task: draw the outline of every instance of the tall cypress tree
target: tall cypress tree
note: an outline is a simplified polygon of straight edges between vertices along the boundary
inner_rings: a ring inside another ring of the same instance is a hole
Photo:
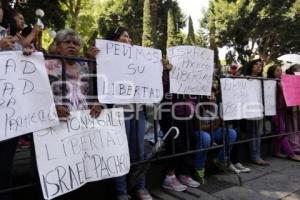
[[[176,38],[176,28],[175,23],[174,14],[171,8],[170,10],[169,8],[168,13],[168,18],[167,35],[167,48],[170,47],[175,46],[176,44],[177,39]]]
[[[146,0],[144,1],[143,14],[143,32],[142,41],[142,45],[146,47],[153,47],[154,45],[152,38],[152,32],[153,34],[152,28],[151,13],[151,9],[150,0]]]
[[[193,23],[191,16],[189,16],[188,21],[188,32],[185,43],[189,45],[195,45],[195,43],[196,43],[194,30]]]

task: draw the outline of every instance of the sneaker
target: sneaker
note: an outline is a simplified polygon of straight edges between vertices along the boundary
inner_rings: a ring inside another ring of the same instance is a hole
[[[137,198],[140,200],[152,200],[152,197],[149,193],[147,189],[141,189],[137,191]]]
[[[196,188],[200,186],[200,183],[194,180],[189,176],[184,175],[180,175],[179,178],[180,182],[184,185],[188,186],[189,187]]]
[[[266,167],[264,166],[268,166],[271,164],[267,162],[260,158],[261,159],[256,160],[252,160],[252,163],[256,165],[262,166]]]
[[[238,174],[239,173],[241,173],[241,170],[238,169],[234,166],[236,165],[230,164],[228,167],[230,171],[231,171]]]
[[[162,186],[165,189],[167,189],[180,192],[183,191],[185,191],[187,188],[187,186],[181,184],[175,175],[171,176],[166,176],[164,182]]]
[[[249,168],[245,167],[240,163],[238,163],[234,165],[235,167],[243,173],[248,173],[252,170]]]
[[[130,200],[131,199],[129,195],[125,194],[121,194],[123,195],[119,195],[117,196],[117,200]]]
[[[203,168],[201,169],[195,169],[195,176],[197,181],[201,184],[206,184],[206,181],[204,177],[205,175],[205,169]]]
[[[214,159],[213,162],[218,169],[219,170],[223,172],[226,172],[226,165],[225,167],[224,163],[221,162],[216,159]]]

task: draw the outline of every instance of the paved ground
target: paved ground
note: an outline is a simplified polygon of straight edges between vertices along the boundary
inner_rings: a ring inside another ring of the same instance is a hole
[[[239,180],[237,176],[233,174],[215,174],[207,177],[207,184],[195,189],[190,189],[185,192],[179,192],[163,191],[160,187],[164,174],[165,170],[162,170],[161,164],[154,164],[148,176],[150,191],[155,200],[194,200],[198,199],[203,200],[276,200],[300,200],[300,162],[296,162],[282,159],[273,159],[269,159],[271,166],[267,167],[259,167],[254,165],[250,165],[252,172],[247,174],[241,174],[242,186],[239,186]],[[111,180],[107,180],[89,184],[67,195],[63,195],[59,200],[94,200],[96,195],[104,197],[103,200],[113,200],[113,184]],[[24,150],[17,153],[16,166],[15,172],[18,174],[28,174],[29,170],[29,152]],[[43,198],[39,197],[33,197],[34,192],[31,190],[21,190],[14,199],[15,200],[23,199],[22,196],[26,196],[33,200],[39,200]],[[26,178],[18,179],[19,184],[27,184]],[[150,177],[156,180],[156,182],[150,183]],[[41,189],[37,188],[37,193]]]
[[[198,199],[209,200],[267,200],[300,200],[300,163],[281,159],[270,159],[271,166],[267,167],[259,167],[251,164],[252,172],[248,174],[241,174],[242,186],[239,186],[239,182],[237,176],[232,174],[224,174],[212,175],[207,178],[208,184],[195,189],[190,189],[186,192],[176,192],[164,191],[160,189],[150,191],[157,200],[194,200]]]

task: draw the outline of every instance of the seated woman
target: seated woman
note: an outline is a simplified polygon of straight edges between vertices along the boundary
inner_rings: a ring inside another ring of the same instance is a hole
[[[101,106],[99,102],[88,102],[86,97],[89,93],[89,82],[85,75],[88,75],[89,71],[88,65],[84,62],[79,62],[74,59],[69,59],[61,60],[55,59],[57,60],[47,60],[45,61],[54,96],[54,98],[58,115],[61,119],[65,119],[70,116],[70,111],[83,110],[91,108],[90,115],[96,118],[100,115],[101,110]],[[65,29],[58,32],[54,40],[56,45],[56,53],[65,56],[72,57],[76,57],[79,55],[81,44],[80,38],[77,33],[73,30],[69,29]],[[65,69],[65,82],[63,82],[63,66]]]
[[[237,134],[235,130],[227,127],[224,131],[220,126],[220,121],[214,113],[218,113],[216,107],[210,106],[203,106],[200,111],[201,115],[200,124],[200,130],[193,133],[193,134],[196,139],[197,149],[201,149],[210,147],[212,142],[211,141],[213,136],[214,141],[219,145],[223,143],[223,135],[225,132],[227,144],[224,145],[228,148],[226,152],[228,157],[230,155],[232,147],[233,146],[229,144],[236,142]],[[197,153],[196,154],[195,163],[195,167],[196,177],[199,182],[203,184],[205,183],[204,175],[205,173],[205,164],[207,156],[207,151],[202,151]],[[218,167],[223,169],[226,165],[225,161],[224,148],[222,148],[218,154],[217,159],[215,159],[215,163]],[[211,96],[209,100],[212,103],[217,103],[215,93],[216,91],[213,89]]]

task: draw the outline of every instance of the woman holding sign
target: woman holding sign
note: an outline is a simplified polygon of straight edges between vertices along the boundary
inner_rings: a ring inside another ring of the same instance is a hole
[[[260,137],[263,133],[263,120],[260,118],[255,118],[251,119],[247,119],[246,122],[246,132],[253,140],[249,142],[249,147],[250,151],[251,161],[255,164],[262,166],[268,166],[269,164],[268,162],[264,161],[261,157],[261,151],[260,153],[261,145],[261,141]],[[257,59],[249,62],[245,67],[245,74],[246,76],[255,77],[261,77],[262,75],[263,63],[261,59]]]
[[[285,101],[283,94],[283,90],[281,85],[282,84],[278,83],[277,90],[277,98],[276,111],[277,115],[273,117],[273,122],[275,126],[276,133],[280,135],[286,132],[286,115],[287,109]],[[273,144],[273,153],[275,157],[279,157],[282,158],[286,157],[286,155],[291,159],[296,161],[300,161],[300,156],[296,155],[291,146],[288,139],[288,136],[280,136],[276,138],[275,137]],[[279,65],[272,65],[268,70],[267,74],[268,78],[272,78],[281,79],[282,71],[281,66]],[[281,151],[285,152],[283,153],[285,154],[281,154]]]
[[[100,115],[101,111],[101,105],[97,102],[87,102],[87,96],[89,93],[89,85],[88,77],[89,69],[87,63],[83,62],[79,62],[74,59],[68,59],[64,60],[47,60],[45,61],[54,96],[54,99],[56,103],[56,107],[59,118],[65,119],[70,116],[70,111],[82,110],[91,109],[90,114],[92,117],[96,118]],[[77,57],[79,54],[81,45],[81,41],[79,35],[73,30],[69,29],[65,29],[58,32],[54,40],[56,45],[56,49],[59,54],[63,56],[73,57]]]
[[[115,107],[120,107],[120,106],[124,108],[125,123],[128,142],[129,146],[131,162],[135,162],[144,160],[144,145],[145,123],[145,114],[142,106],[137,104],[133,105],[132,103],[127,105],[115,105]],[[118,42],[130,44],[133,42],[129,35],[128,30],[122,27],[116,27],[110,31],[106,39]],[[126,176],[115,178],[115,181],[117,193],[117,200],[128,200],[129,198],[127,189],[127,185]],[[145,176],[138,179],[136,186],[137,191],[136,195],[139,200],[152,200],[152,198],[145,186]],[[88,53],[93,56],[98,50],[92,47]]]
[[[299,131],[298,119],[297,114],[298,116],[297,108],[295,107],[288,109],[287,118],[287,127],[288,131],[292,132],[293,131]],[[292,134],[288,136],[289,142],[290,143],[292,148],[295,153],[300,155],[300,135],[299,133],[297,134]],[[286,74],[293,75],[299,75],[300,71],[300,64],[295,64],[291,66],[286,70]]]
[[[5,189],[9,189],[12,185],[13,174],[12,173],[13,165],[13,161],[18,142],[18,138],[14,138],[4,141],[0,141],[0,190]],[[11,9],[6,0],[1,0],[0,3],[0,51],[13,51],[17,50],[15,44],[16,40],[13,36],[9,35],[9,31],[8,30],[10,21],[12,21],[11,16]],[[6,192],[4,193],[0,193],[0,200],[11,200],[12,198],[11,192]],[[31,53],[31,51],[25,48],[23,53],[27,55]],[[5,66],[0,66],[3,67]],[[0,130],[3,131],[5,130]]]

